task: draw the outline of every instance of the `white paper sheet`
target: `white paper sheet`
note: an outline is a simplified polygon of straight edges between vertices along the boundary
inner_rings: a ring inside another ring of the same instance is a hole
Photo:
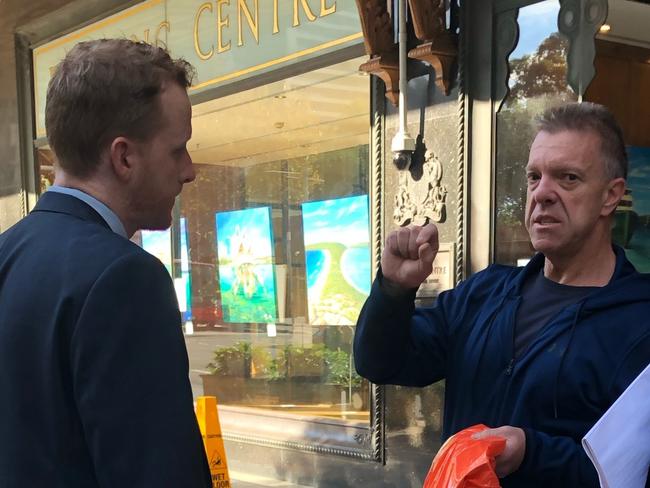
[[[650,365],[647,366],[585,436],[582,441],[583,446],[598,472],[602,488],[644,488],[650,465]]]

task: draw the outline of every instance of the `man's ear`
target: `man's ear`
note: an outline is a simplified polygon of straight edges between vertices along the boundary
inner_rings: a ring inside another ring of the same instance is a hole
[[[115,175],[121,180],[128,180],[133,172],[134,164],[137,157],[137,145],[133,140],[120,136],[113,140],[109,148],[109,159]]]
[[[626,180],[623,178],[616,178],[608,182],[605,195],[605,200],[602,208],[601,215],[606,216],[612,214],[625,194],[626,184]]]

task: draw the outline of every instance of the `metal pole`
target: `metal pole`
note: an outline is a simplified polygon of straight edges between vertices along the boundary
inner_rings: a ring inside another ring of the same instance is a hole
[[[401,133],[407,134],[407,90],[408,86],[407,69],[407,41],[406,18],[406,0],[399,0],[398,11],[398,17],[399,21],[398,26],[399,58],[399,129]]]
[[[397,28],[398,32],[399,66],[399,95],[398,99],[399,119],[399,129],[392,141],[391,145],[391,149],[393,153],[393,161],[399,169],[405,169],[409,167],[411,163],[412,155],[415,149],[415,140],[407,133],[407,113],[408,109],[407,94],[408,87],[407,66],[407,31],[406,27],[407,5],[406,0],[398,0],[398,24]]]

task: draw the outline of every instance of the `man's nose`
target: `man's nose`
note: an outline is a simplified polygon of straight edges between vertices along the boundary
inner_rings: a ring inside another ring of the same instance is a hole
[[[196,177],[196,168],[191,158],[192,157],[188,157],[188,163],[184,173],[183,176],[182,180],[183,184],[190,183],[194,181]]]
[[[556,187],[555,183],[551,177],[546,176],[542,176],[533,192],[534,200],[539,204],[550,204],[555,202],[557,198]]]

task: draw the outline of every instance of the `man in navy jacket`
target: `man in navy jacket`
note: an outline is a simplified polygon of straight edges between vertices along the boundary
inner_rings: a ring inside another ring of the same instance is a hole
[[[402,228],[388,235],[378,276],[358,321],[354,346],[357,372],[376,383],[421,386],[446,378],[443,432],[444,439],[478,422],[493,427],[478,436],[500,436],[506,439],[506,449],[496,460],[496,470],[503,487],[599,487],[597,473],[580,445],[582,437],[650,361],[650,277],[638,274],[621,249],[611,244],[611,229],[614,212],[624,193],[627,162],[621,131],[610,113],[602,106],[585,103],[551,109],[539,121],[539,131],[531,147],[527,170],[528,189],[525,218],[531,241],[538,254],[523,268],[493,265],[439,296],[433,307],[415,308],[415,290],[430,273],[439,242],[435,225]]]
[[[179,309],[171,280],[162,263],[128,240],[136,230],[169,228],[175,197],[196,176],[186,146],[191,134],[191,107],[186,91],[191,79],[191,67],[183,61],[172,60],[163,49],[122,39],[85,42],[74,47],[57,67],[47,91],[46,125],[49,142],[57,157],[55,186],[41,197],[31,214],[0,236],[0,487],[11,488],[46,486],[55,488],[130,487],[211,487],[211,478],[194,412],[188,374],[188,359],[182,334]]]

